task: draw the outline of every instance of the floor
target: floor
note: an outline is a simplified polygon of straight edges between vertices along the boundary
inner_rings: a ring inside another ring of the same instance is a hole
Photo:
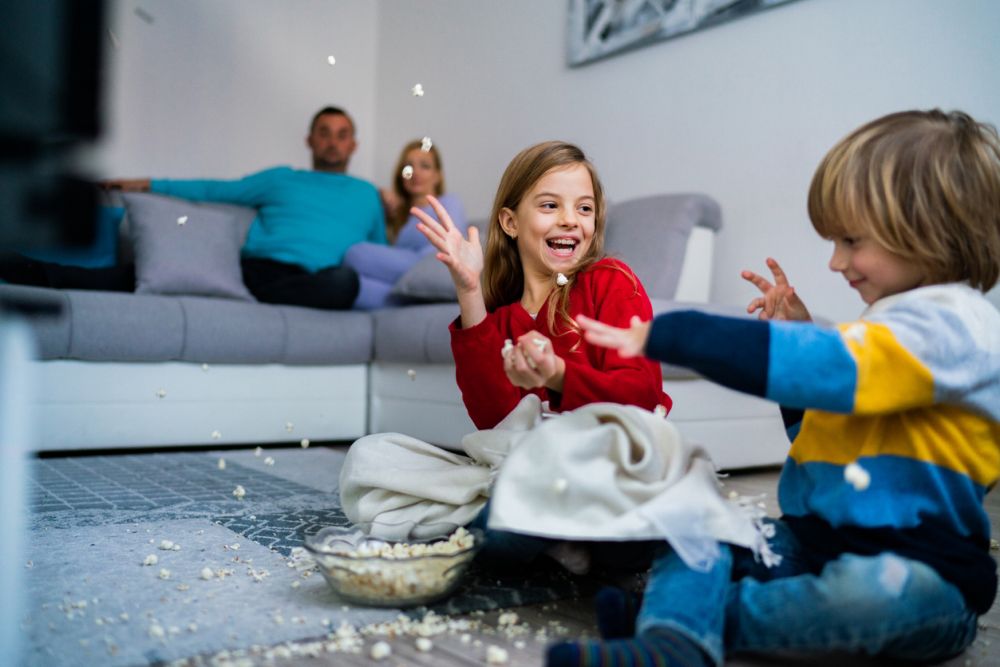
[[[495,581],[477,591],[504,600],[504,607],[463,613],[460,609],[476,608],[475,601],[439,608],[437,613],[399,617],[379,610],[350,610],[336,601],[318,578],[299,582],[295,570],[283,567],[294,546],[319,526],[343,520],[337,509],[315,502],[317,489],[332,491],[329,465],[316,465],[317,459],[339,460],[343,446],[309,453],[287,449],[124,458],[112,457],[44,460],[34,469],[31,499],[33,529],[38,532],[34,592],[50,601],[37,605],[35,624],[24,629],[40,643],[66,637],[67,652],[34,652],[26,665],[143,665],[371,665],[382,652],[381,665],[543,665],[546,646],[555,641],[596,635],[590,599],[598,583],[585,580],[558,590],[536,587],[534,596],[520,597],[507,582]],[[197,573],[177,559],[170,582],[158,581],[151,569],[137,564],[148,551],[158,555],[162,563],[197,552],[199,566],[210,556],[223,558],[212,567],[247,567],[248,578],[239,570],[227,583],[198,581]],[[996,605],[981,621],[978,639],[965,653],[944,665],[1000,666],[1000,606]],[[769,514],[776,515],[776,469],[735,472],[723,481],[729,491],[760,498]],[[100,551],[109,512],[114,518],[116,555],[126,551],[134,566],[124,574],[120,564],[93,560],[69,564],[53,546]],[[128,588],[136,570],[145,576],[129,594],[132,623],[99,613],[113,597],[100,601],[89,592],[101,587]],[[796,660],[763,656],[734,658],[725,664],[733,666],[879,664],[846,656]],[[267,497],[251,514],[234,508],[233,481],[240,480],[251,494]],[[986,498],[994,535],[1000,535],[1000,500],[995,493]],[[184,542],[178,554],[149,546],[166,534]],[[221,632],[233,637],[230,650],[205,650]],[[167,635],[153,642],[158,651],[148,650],[150,636],[158,626]],[[243,539],[240,551],[226,549],[234,534]],[[129,654],[129,642],[146,643],[148,649]],[[538,580],[538,573],[524,573],[520,582]],[[229,467],[219,471],[216,460],[225,457]],[[214,587],[210,593],[195,594],[201,585]]]

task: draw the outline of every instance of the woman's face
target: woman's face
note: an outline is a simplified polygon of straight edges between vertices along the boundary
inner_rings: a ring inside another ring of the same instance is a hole
[[[403,181],[404,187],[410,196],[417,199],[436,194],[441,180],[441,173],[437,166],[434,155],[428,151],[424,151],[419,148],[414,148],[407,153],[405,164],[411,166],[413,171],[411,178]]]

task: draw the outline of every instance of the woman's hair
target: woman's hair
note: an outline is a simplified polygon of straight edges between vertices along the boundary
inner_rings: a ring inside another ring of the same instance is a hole
[[[595,169],[579,147],[562,141],[547,141],[524,149],[513,158],[502,176],[488,221],[489,226],[483,275],[484,300],[488,311],[519,301],[524,292],[524,275],[516,240],[509,237],[500,225],[500,213],[505,208],[515,211],[523,198],[540,179],[551,170],[583,165],[589,171],[594,191],[594,233],[589,247],[577,266],[573,275],[567,275],[569,282],[562,286],[555,286],[547,301],[549,330],[553,330],[556,313],[569,330],[576,330],[576,326],[568,312],[568,296],[576,275],[604,257],[604,236],[606,220],[606,206],[603,189]]]
[[[400,203],[395,209],[387,212],[387,238],[390,243],[394,242],[399,232],[408,220],[413,202],[413,197],[405,188],[405,180],[402,175],[403,168],[408,164],[408,154],[415,149],[423,149],[423,140],[414,140],[404,146],[398,158],[394,173],[393,184],[393,190],[398,196]],[[435,167],[440,174],[440,178],[433,194],[439,197],[445,190],[443,166],[440,155],[436,146],[431,145],[429,149],[425,151],[433,157]]]
[[[886,250],[918,266],[924,272],[926,284],[966,281],[984,292],[996,284],[1000,270],[1000,139],[995,128],[958,111],[946,113],[936,109],[928,111],[908,111],[887,115],[862,126],[835,145],[822,160],[812,180],[808,201],[809,214],[816,231],[825,238],[865,233]]]

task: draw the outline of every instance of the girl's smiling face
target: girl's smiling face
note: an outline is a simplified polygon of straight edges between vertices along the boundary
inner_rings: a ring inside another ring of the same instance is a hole
[[[590,172],[582,163],[552,169],[544,174],[525,195],[515,209],[503,208],[500,215],[500,223],[505,233],[515,239],[526,279],[549,280],[556,273],[570,273],[584,256],[592,243],[595,227],[595,194]]]

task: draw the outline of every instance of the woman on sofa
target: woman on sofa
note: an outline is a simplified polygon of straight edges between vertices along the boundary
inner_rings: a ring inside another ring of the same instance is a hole
[[[386,215],[386,236],[391,246],[363,241],[350,247],[345,256],[344,265],[355,270],[360,278],[360,291],[354,303],[354,309],[370,310],[394,304],[391,292],[396,282],[424,256],[433,252],[434,248],[417,229],[418,218],[409,212],[414,206],[431,216],[435,215],[427,199],[429,195],[436,196],[455,224],[464,233],[467,226],[463,206],[454,194],[445,194],[444,175],[439,151],[428,139],[410,141],[401,151],[394,172],[392,190],[382,191]]]

